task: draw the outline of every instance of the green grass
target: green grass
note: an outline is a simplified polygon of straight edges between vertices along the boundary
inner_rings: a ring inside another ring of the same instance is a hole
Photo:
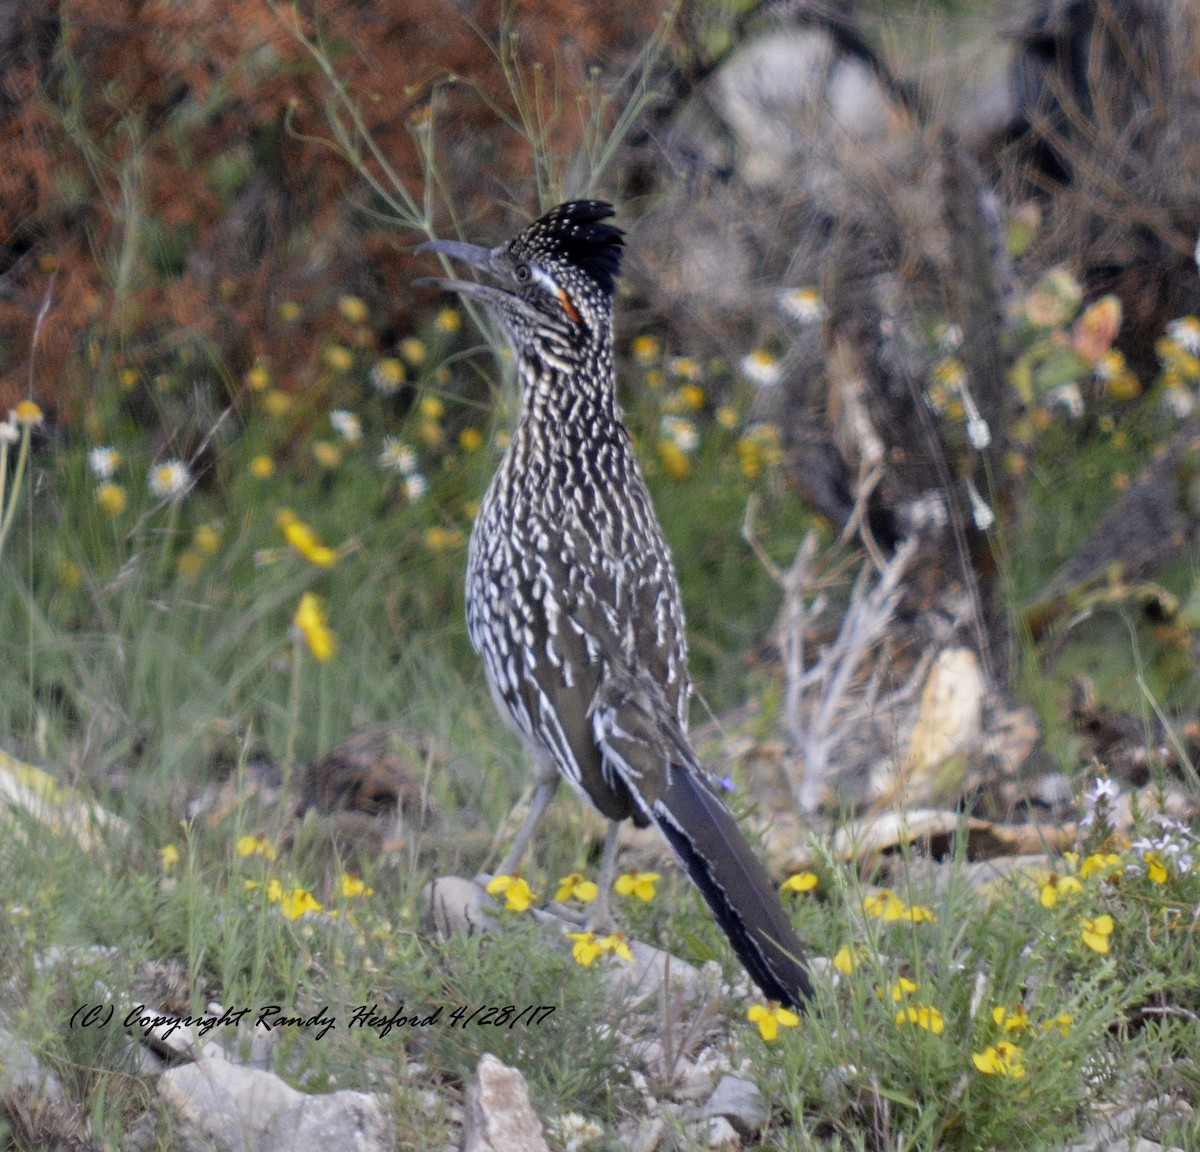
[[[402,389],[380,393],[375,337],[391,323],[342,300],[328,332],[325,369],[302,393],[283,395],[265,370],[241,380],[184,342],[152,379],[120,372],[104,356],[79,423],[32,434],[21,478],[10,454],[0,464],[12,527],[0,544],[0,722],[6,750],[115,811],[127,824],[87,851],[65,830],[13,817],[0,834],[0,979],[8,993],[0,1024],[27,1043],[91,1122],[94,1144],[118,1148],[148,1114],[155,1147],[175,1147],[176,1136],[121,1027],[67,1028],[80,1004],[138,1004],[148,965],[176,965],[193,1010],[278,1004],[302,1016],[327,1006],[340,1025],[321,1038],[300,1028],[281,1032],[273,1066],[303,1091],[358,1088],[382,1095],[402,1147],[433,1148],[458,1139],[449,1106],[485,1049],[520,1067],[542,1118],[582,1113],[610,1134],[593,1146],[617,1148],[617,1124],[643,1113],[632,1062],[616,1040],[623,1026],[678,1050],[694,1020],[670,1005],[638,1015],[528,915],[497,911],[502,931],[439,944],[422,927],[423,885],[435,875],[473,875],[528,776],[523,750],[498,722],[462,622],[462,578],[472,514],[499,455],[505,387],[471,323],[449,309],[408,335]],[[1200,873],[1152,878],[1133,847],[1113,879],[1088,878],[1049,909],[1038,898],[1045,876],[982,877],[960,844],[957,858],[904,861],[903,907],[928,907],[930,918],[885,920],[863,905],[877,876],[822,857],[817,890],[792,900],[798,932],[820,963],[817,1002],[800,1024],[765,1042],[733,1001],[710,1005],[728,1026],[713,1042],[762,1089],[770,1117],[761,1148],[1059,1149],[1072,1143],[1101,1105],[1125,1106],[1163,1094],[1196,1106],[1200,1092],[1200,966],[1195,935]],[[739,535],[749,500],[757,500],[756,531],[772,558],[786,565],[813,520],[785,484],[771,431],[753,428],[750,387],[723,363],[681,368],[656,341],[620,336],[622,399],[680,575],[698,694],[714,712],[778,696],[777,676],[748,660],[775,620],[781,592]],[[199,800],[264,764],[284,784],[349,731],[382,719],[402,721],[439,748],[429,787],[437,819],[406,849],[404,866],[366,871],[373,893],[342,897],[325,862],[302,845],[271,860],[235,850],[244,834],[282,839],[293,798],[244,784],[231,810],[193,814]],[[1033,597],[1112,499],[1115,475],[1136,473],[1160,431],[1151,419],[1115,423],[1079,430],[1058,419],[1017,437],[1029,495],[1004,563],[1013,610]],[[1052,669],[1027,645],[1022,692],[1038,704],[1048,743],[1077,781],[1082,769],[1063,718],[1072,676],[1089,673],[1106,699],[1135,710],[1195,693],[1188,629],[1165,630],[1119,600],[1079,627]],[[629,934],[740,977],[727,946],[692,888],[672,869],[651,903],[632,901],[618,911]],[[541,1024],[512,1028],[350,1029],[355,1007],[378,1004],[388,1014],[400,1004],[417,1015],[490,1004],[554,1006]],[[589,818],[564,794],[547,819],[527,876],[544,902],[565,872],[594,870]],[[335,143],[361,173],[370,150],[349,95],[332,80]],[[303,594],[317,593],[338,647],[323,661],[292,623]],[[123,509],[102,509],[86,450],[103,443],[118,450]],[[430,202],[372,177],[374,194],[412,234],[429,228]],[[195,485],[175,500],[150,495],[151,466],[179,453],[195,466]],[[1044,415],[1051,333],[1022,333],[1032,349],[1026,409]],[[267,894],[270,882],[317,893],[326,909],[290,920]],[[1195,1117],[1169,1115],[1143,1129],[1166,1145],[1200,1149]],[[556,199],[569,166],[530,138],[540,192]],[[581,163],[594,179],[613,154],[600,102]],[[289,508],[337,557],[289,545],[277,518]],[[1018,1045],[1024,1076],[979,1070],[1002,1040]],[[1083,923],[1108,915],[1115,925],[1106,955],[1084,942]],[[362,441],[344,440],[329,422],[334,408],[360,417]],[[0,1147],[39,1147],[10,1117],[0,1120]],[[411,468],[380,465],[390,438],[408,447]],[[1186,562],[1163,580],[1185,600],[1195,576]],[[682,1117],[670,1116],[683,1148],[700,1146]],[[198,434],[186,451],[171,439],[180,427]],[[1112,849],[1100,831],[1080,851]],[[191,387],[200,364],[216,383]],[[854,967],[830,963],[853,945]]]

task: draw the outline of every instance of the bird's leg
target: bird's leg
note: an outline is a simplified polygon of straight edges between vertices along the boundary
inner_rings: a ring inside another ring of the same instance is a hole
[[[540,774],[524,820],[507,853],[495,870],[495,875],[510,875],[518,867],[537,825],[557,790],[559,778],[556,772],[551,778]]]
[[[613,924],[610,906],[610,899],[616,872],[617,846],[620,834],[621,826],[619,821],[610,821],[607,827],[598,882],[599,894],[588,910],[587,926],[590,931],[605,932],[610,930]]]

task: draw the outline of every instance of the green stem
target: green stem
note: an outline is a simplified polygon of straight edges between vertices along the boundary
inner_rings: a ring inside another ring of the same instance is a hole
[[[303,638],[297,636],[293,642],[291,675],[288,700],[288,726],[286,742],[281,772],[283,792],[288,792],[294,764],[294,756],[296,735],[299,725],[301,673],[303,658]]]

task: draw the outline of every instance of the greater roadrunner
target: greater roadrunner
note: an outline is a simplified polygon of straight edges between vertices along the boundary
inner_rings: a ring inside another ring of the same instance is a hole
[[[752,978],[769,998],[795,1007],[812,995],[800,944],[767,875],[699,762],[686,735],[689,687],[682,607],[673,565],[617,405],[612,348],[612,299],[623,248],[622,230],[604,222],[614,210],[601,201],[573,201],[556,207],[505,244],[492,249],[453,241],[433,241],[417,249],[452,257],[486,273],[493,283],[447,279],[431,281],[478,300],[494,318],[515,353],[522,394],[521,417],[484,499],[470,539],[466,588],[468,629],[502,716],[530,745],[535,763],[536,787],[527,817],[499,871],[512,872],[562,778],[611,821],[605,847],[602,892],[611,884],[618,820],[656,824],[694,882]]]

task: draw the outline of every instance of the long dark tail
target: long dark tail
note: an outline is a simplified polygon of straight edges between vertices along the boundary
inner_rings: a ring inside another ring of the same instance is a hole
[[[768,998],[797,1009],[813,995],[801,945],[780,902],[777,889],[713,787],[656,685],[648,685],[646,679],[615,673],[602,684],[592,709],[594,733],[604,755],[605,772],[617,776],[647,817],[655,822],[703,897],[749,975]]]
[[[801,945],[780,902],[776,888],[724,804],[692,770],[673,770],[667,791],[651,806],[651,815],[703,897],[747,972],[768,998],[796,1008],[813,995]]]

